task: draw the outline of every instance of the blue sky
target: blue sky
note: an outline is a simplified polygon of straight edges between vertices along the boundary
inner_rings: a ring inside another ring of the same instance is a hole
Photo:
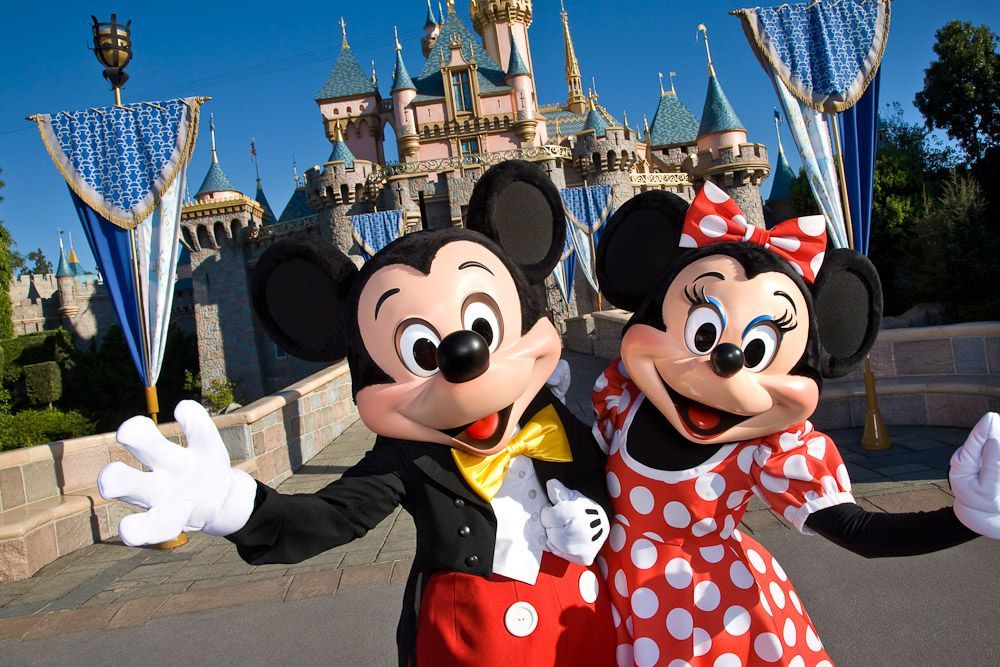
[[[109,105],[113,99],[89,46],[91,12],[104,20],[112,11],[133,22],[135,55],[124,95],[125,101],[201,95],[214,98],[202,108],[215,114],[220,161],[235,185],[252,194],[255,174],[249,156],[250,139],[255,138],[265,192],[278,214],[292,192],[292,156],[301,170],[323,161],[330,151],[314,99],[340,48],[339,16],[345,16],[352,49],[366,70],[374,57],[382,91],[388,95],[393,57],[392,27],[398,25],[407,65],[412,74],[423,65],[419,42],[426,13],[425,0],[369,2],[278,3],[250,0],[239,3],[172,2],[162,3],[93,0],[82,7],[79,2],[11,3],[5,7],[3,38],[0,42],[0,165],[5,183],[0,213],[23,254],[41,246],[54,264],[58,255],[58,228],[72,232],[85,267],[94,267],[64,184],[46,153],[28,114]],[[626,109],[632,126],[640,126],[644,114],[652,118],[658,99],[658,72],[675,71],[678,95],[699,116],[708,80],[703,46],[695,42],[696,25],[707,23],[718,76],[752,140],[776,147],[772,117],[774,91],[749,48],[738,20],[727,12],[751,3],[715,0],[681,2],[566,0],[575,46],[586,82],[595,77],[602,104],[618,117]],[[908,121],[922,121],[912,102],[931,58],[935,30],[952,18],[984,24],[1000,33],[1000,5],[993,0],[899,0],[894,3],[889,43],[883,63],[882,102],[901,102]],[[540,102],[560,102],[566,96],[559,0],[536,0],[530,35]],[[196,190],[208,168],[210,153],[206,122],[188,175],[191,190]],[[459,15],[468,20],[468,2],[456,2]]]

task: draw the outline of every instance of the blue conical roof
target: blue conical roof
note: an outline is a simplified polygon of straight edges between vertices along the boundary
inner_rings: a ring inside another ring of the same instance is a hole
[[[699,125],[697,118],[679,99],[675,92],[669,91],[661,95],[659,104],[650,127],[649,145],[656,146],[694,143],[698,135]]]
[[[435,17],[430,3],[428,0],[427,7],[427,15],[424,26],[426,28],[436,26],[438,22]]]
[[[779,201],[787,199],[791,196],[791,184],[795,177],[795,175],[788,162],[781,147],[779,145],[779,152],[771,189],[767,202]]]
[[[712,133],[735,130],[745,130],[744,126],[736,114],[724,92],[713,70],[710,74],[708,88],[700,125],[697,136],[704,136]]]
[[[229,191],[238,191],[238,189],[234,186],[217,161],[213,160],[207,173],[196,195],[197,196],[216,192]]]
[[[604,118],[598,110],[595,105],[592,105],[584,124],[583,131],[593,130],[596,137],[605,137],[608,126],[608,122]]]
[[[525,61],[520,52],[520,49],[512,33],[510,35],[511,49],[506,76],[510,77],[518,75],[530,75],[530,72]]]
[[[401,50],[397,49],[393,83],[391,92],[395,92],[399,90],[416,90],[416,87],[407,70],[401,54]]]
[[[461,41],[463,58],[468,62],[475,61],[477,65],[476,72],[481,93],[507,92],[511,89],[505,83],[505,74],[499,65],[484,47],[481,40],[454,14],[449,14],[443,18],[440,33],[426,59],[423,68],[414,81],[419,96],[430,98],[440,98],[445,95],[444,84],[440,70],[440,61],[449,62],[452,39]]]
[[[308,217],[316,214],[316,211],[311,208],[308,203],[305,186],[300,184],[295,189],[279,218],[277,222],[284,222]]]
[[[332,150],[327,162],[332,162],[341,161],[345,163],[345,168],[350,169],[354,168],[354,163],[355,157],[345,142],[339,138],[333,142]]]
[[[68,262],[60,244],[60,253],[56,273],[56,277],[73,276],[75,275]]]
[[[255,197],[255,201],[260,205],[263,210],[263,218],[262,223],[266,225],[275,221],[275,217],[263,190],[260,179],[258,177],[257,184],[257,188]]]
[[[370,76],[364,73],[351,51],[350,47],[345,45],[341,49],[337,59],[325,83],[316,96],[317,101],[336,98],[376,94],[377,90]]]

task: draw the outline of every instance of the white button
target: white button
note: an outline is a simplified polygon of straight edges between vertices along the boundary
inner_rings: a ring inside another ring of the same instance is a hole
[[[537,490],[532,489],[528,491],[528,496],[531,500],[532,499],[536,498],[537,494]]]
[[[504,618],[505,627],[513,636],[520,637],[524,637],[530,635],[535,629],[537,625],[538,619],[537,613],[534,607],[528,602],[516,602],[507,609]]]
[[[526,477],[526,472],[522,470],[518,473],[518,477],[522,479]]]

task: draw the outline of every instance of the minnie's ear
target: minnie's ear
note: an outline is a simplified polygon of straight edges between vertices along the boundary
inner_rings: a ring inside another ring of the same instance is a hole
[[[315,238],[303,238],[276,243],[262,254],[251,276],[251,293],[254,310],[268,334],[281,348],[296,357],[306,360],[324,362],[339,360],[345,356],[346,307],[347,295],[358,270],[352,261],[334,247]]]
[[[614,214],[603,232],[597,249],[596,270],[602,293],[617,307],[633,311],[638,309],[658,278],[672,265],[683,250],[678,247],[685,214],[690,204],[675,194],[652,189],[629,200]]]
[[[881,326],[883,302],[880,279],[873,264],[861,254],[849,249],[833,249],[826,253],[821,269],[812,288],[815,314],[820,345],[820,373],[829,378],[842,376],[863,360],[874,344]]]
[[[510,260],[519,265],[530,283],[539,285],[552,271],[558,262],[564,247],[566,227],[562,201],[558,190],[544,171],[535,165],[525,161],[514,160],[504,162],[488,170],[478,181],[469,200],[466,228],[480,232],[500,245]]]

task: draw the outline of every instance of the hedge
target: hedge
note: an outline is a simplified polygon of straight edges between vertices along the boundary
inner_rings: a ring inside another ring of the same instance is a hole
[[[59,410],[26,410],[12,415],[0,413],[0,450],[6,450],[84,436],[94,433],[94,423],[75,411],[63,412]]]
[[[59,400],[62,394],[61,370],[54,360],[40,363],[27,365],[23,367],[26,391],[30,403],[35,406],[47,404],[50,410],[52,407],[52,403]]]

